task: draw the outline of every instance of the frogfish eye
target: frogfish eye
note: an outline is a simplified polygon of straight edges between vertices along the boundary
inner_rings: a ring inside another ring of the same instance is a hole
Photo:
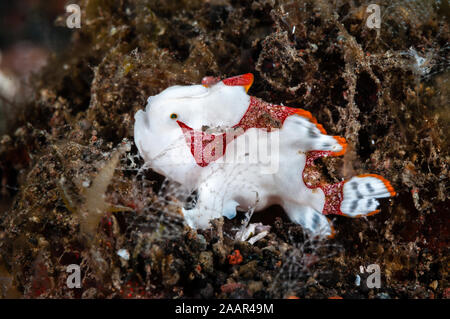
[[[178,117],[179,116],[175,113],[172,113],[170,116],[171,119],[177,119]]]

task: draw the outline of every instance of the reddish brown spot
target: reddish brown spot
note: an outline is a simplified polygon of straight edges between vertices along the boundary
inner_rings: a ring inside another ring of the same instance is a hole
[[[304,170],[302,176],[304,182],[307,187],[311,189],[320,188],[324,192],[325,196],[325,202],[322,214],[326,215],[331,214],[344,215],[340,210],[340,206],[342,202],[343,198],[343,188],[345,181],[340,182],[335,184],[321,184],[319,183],[315,185],[312,184],[305,175],[305,172],[309,172],[315,168],[314,161],[318,158],[333,155],[333,152],[327,151],[312,151],[307,153],[306,161]]]
[[[234,126],[227,132],[215,135],[193,129],[183,122],[177,121],[184,134],[187,144],[196,162],[199,166],[204,167],[222,157],[225,153],[227,144],[242,134],[247,130],[251,128],[256,128],[265,129],[269,131],[275,128],[281,128],[284,122],[287,117],[296,114],[307,118],[314,123],[317,123],[310,113],[304,110],[275,105],[263,101],[254,97],[250,97],[250,103],[248,109],[239,123]],[[323,126],[316,124],[319,129],[324,132]]]
[[[242,255],[241,255],[239,250],[235,250],[233,253],[228,256],[228,258],[229,264],[233,265],[240,264],[243,260],[243,259]]]
[[[297,109],[276,105],[271,104],[260,99],[254,97],[250,97],[250,103],[248,108],[242,119],[240,121],[235,127],[240,127],[245,130],[252,128],[260,128],[265,129],[269,131],[274,128],[281,128],[283,123],[288,116],[295,114]]]
[[[227,141],[227,133],[223,133],[218,135],[209,134],[202,131],[198,131],[191,128],[182,122],[177,121],[183,132],[186,141],[196,162],[199,166],[204,167],[223,156],[225,153],[227,144],[231,141]]]

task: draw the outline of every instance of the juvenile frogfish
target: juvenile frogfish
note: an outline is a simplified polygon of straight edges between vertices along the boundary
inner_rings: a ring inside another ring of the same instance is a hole
[[[253,82],[253,74],[246,74],[221,80],[211,77],[205,77],[200,85],[172,86],[149,98],[145,110],[139,110],[135,115],[134,139],[140,155],[149,167],[155,171],[185,186],[188,190],[197,192],[197,201],[192,209],[182,209],[186,223],[194,229],[203,229],[211,227],[210,220],[221,217],[233,218],[237,211],[251,208],[256,212],[275,204],[281,205],[291,221],[301,225],[306,232],[314,236],[332,236],[334,231],[330,221],[326,216],[332,214],[343,215],[351,217],[369,216],[378,212],[378,198],[395,196],[395,192],[389,181],[378,175],[372,174],[359,175],[335,184],[321,183],[318,170],[314,170],[314,160],[320,157],[344,155],[347,147],[345,138],[327,135],[325,130],[308,111],[269,103],[246,94]]]

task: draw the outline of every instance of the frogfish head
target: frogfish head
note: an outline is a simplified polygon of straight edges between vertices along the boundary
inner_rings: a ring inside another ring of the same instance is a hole
[[[135,115],[134,137],[139,153],[146,162],[151,162],[170,153],[185,156],[189,146],[185,141],[184,133],[187,128],[200,131],[207,127],[218,127],[227,128],[237,124],[248,108],[250,101],[250,96],[245,92],[248,88],[237,85],[230,85],[224,80],[208,85],[173,86],[166,89],[157,95],[149,97],[145,110],[139,110]],[[166,161],[171,161],[175,155],[166,157]]]

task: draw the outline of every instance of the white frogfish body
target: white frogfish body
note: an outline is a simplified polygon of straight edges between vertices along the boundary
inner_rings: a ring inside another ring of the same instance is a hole
[[[327,135],[324,129],[309,112],[300,109],[281,106],[268,103],[246,94],[253,81],[253,74],[245,74],[220,81],[210,77],[204,78],[201,85],[170,87],[155,96],[149,98],[145,111],[139,110],[135,116],[134,139],[140,155],[153,170],[183,185],[191,191],[197,191],[198,197],[195,208],[182,210],[189,227],[203,229],[211,226],[210,220],[221,217],[234,218],[237,209],[244,210],[251,208],[258,211],[275,204],[281,205],[291,220],[303,226],[304,230],[312,235],[333,236],[333,229],[326,215],[335,214],[355,217],[371,215],[379,211],[377,198],[394,196],[395,192],[389,182],[379,175],[371,174],[360,175],[336,184],[325,184],[318,182],[314,167],[314,159],[325,156],[338,156],[344,154],[346,149],[345,138]]]

